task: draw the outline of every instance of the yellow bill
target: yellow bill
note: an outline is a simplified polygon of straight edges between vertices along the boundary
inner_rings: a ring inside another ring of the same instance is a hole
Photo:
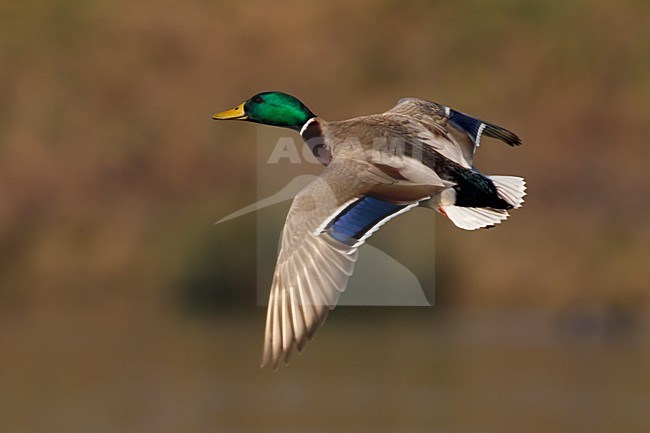
[[[215,114],[212,118],[217,120],[238,119],[243,120],[247,119],[247,115],[244,111],[244,102],[238,106],[232,109],[228,110]]]

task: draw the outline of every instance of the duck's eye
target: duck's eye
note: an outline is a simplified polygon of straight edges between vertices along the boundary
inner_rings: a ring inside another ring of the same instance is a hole
[[[261,97],[257,96],[255,96],[252,100],[253,102],[258,103],[262,103],[263,101]]]

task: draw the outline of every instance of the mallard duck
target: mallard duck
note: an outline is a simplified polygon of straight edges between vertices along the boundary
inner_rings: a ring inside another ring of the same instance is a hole
[[[435,209],[460,228],[468,230],[491,227],[509,217],[508,211],[522,206],[526,183],[521,177],[483,175],[473,165],[473,156],[483,136],[494,137],[514,147],[522,143],[515,133],[437,103],[415,98],[400,99],[396,106],[385,112],[341,121],[329,122],[317,116],[295,97],[281,92],[265,92],[257,94],[235,108],[213,115],[216,120],[239,120],[286,128],[298,131],[315,156],[326,168],[320,176],[295,196],[284,226],[268,304],[262,366],[270,364],[275,370],[281,362],[287,363],[294,347],[300,352],[335,306],[353,271],[360,246],[387,221],[417,206]]]

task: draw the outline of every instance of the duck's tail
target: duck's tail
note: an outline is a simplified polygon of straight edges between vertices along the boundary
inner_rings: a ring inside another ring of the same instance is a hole
[[[524,179],[520,177],[510,176],[488,176],[496,188],[498,197],[508,205],[506,209],[493,207],[467,206],[457,205],[458,201],[456,193],[451,190],[447,190],[448,194],[443,193],[438,197],[428,201],[422,205],[433,208],[449,218],[457,227],[467,230],[475,230],[481,228],[489,228],[501,222],[509,217],[508,209],[515,209],[520,207],[524,201],[525,192],[526,188]]]
[[[526,193],[526,184],[523,178],[515,176],[507,176],[493,175],[489,177],[495,185],[499,196],[510,204],[511,204],[514,209],[519,208],[523,204]]]

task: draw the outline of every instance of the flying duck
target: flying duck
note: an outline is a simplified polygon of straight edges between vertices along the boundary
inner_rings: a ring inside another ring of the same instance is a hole
[[[353,271],[360,246],[387,221],[417,206],[435,209],[457,226],[466,230],[492,227],[509,217],[508,211],[521,207],[525,193],[525,183],[522,177],[483,175],[473,165],[473,156],[483,136],[499,139],[512,147],[522,144],[517,135],[503,128],[437,103],[415,98],[400,99],[396,106],[385,112],[339,121],[329,122],[317,116],[298,99],[285,93],[273,91],[258,94],[232,109],[213,115],[216,120],[239,120],[292,129],[298,131],[317,159],[326,167],[320,176],[295,196],[284,225],[279,254],[273,278],[267,314],[262,366],[271,365],[274,371],[282,361],[287,364],[294,347],[300,352],[335,306]]]

